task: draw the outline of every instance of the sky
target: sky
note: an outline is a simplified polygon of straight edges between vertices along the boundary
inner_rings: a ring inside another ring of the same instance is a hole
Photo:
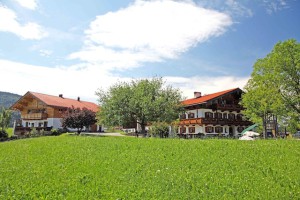
[[[300,0],[159,0],[75,0],[71,1],[51,0],[0,0],[0,91],[10,92],[22,95],[29,91],[55,95],[62,94],[66,97],[75,98],[80,96],[82,100],[97,102],[97,97],[94,93],[99,89],[106,90],[116,82],[155,77],[163,77],[167,84],[180,89],[185,97],[189,98],[193,97],[193,92],[198,91],[207,94],[238,87],[242,89],[250,78],[253,66],[257,59],[265,57],[272,49],[277,42],[293,38],[300,42]]]

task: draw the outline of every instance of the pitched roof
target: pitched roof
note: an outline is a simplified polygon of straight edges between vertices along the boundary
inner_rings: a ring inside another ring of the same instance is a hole
[[[95,103],[84,101],[80,100],[80,101],[73,99],[56,96],[38,93],[29,91],[18,101],[12,106],[12,107],[20,101],[24,97],[28,95],[32,95],[34,97],[38,99],[47,105],[50,106],[58,107],[69,108],[73,107],[83,109],[81,108],[86,108],[93,111],[93,112],[97,112],[99,108]]]
[[[221,96],[225,94],[229,93],[235,90],[241,90],[238,88],[233,88],[235,89],[231,89],[215,93],[202,96],[197,98],[193,98],[182,101],[183,105],[191,105],[200,104],[208,101]]]

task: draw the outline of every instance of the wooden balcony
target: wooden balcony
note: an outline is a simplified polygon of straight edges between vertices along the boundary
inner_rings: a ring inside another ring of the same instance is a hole
[[[22,119],[25,120],[38,120],[47,119],[48,116],[47,113],[32,113],[30,114],[26,114],[22,116]]]
[[[239,112],[243,109],[242,106],[233,104],[217,104],[217,109],[223,111],[234,111]]]
[[[237,119],[224,119],[206,118],[195,118],[193,119],[188,119],[180,120],[179,126],[180,125],[211,125],[215,126],[218,125],[222,126],[227,125],[232,126],[230,125],[241,126],[247,126],[252,124],[251,122]]]

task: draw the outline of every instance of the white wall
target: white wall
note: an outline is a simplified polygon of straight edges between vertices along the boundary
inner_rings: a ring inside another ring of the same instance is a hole
[[[206,117],[205,116],[205,112],[212,112],[212,110],[210,109],[199,109],[199,113],[198,116],[202,118]]]
[[[45,120],[22,120],[22,126],[25,127],[26,127],[26,122],[28,122],[28,127],[32,127],[32,124],[34,124],[34,127],[39,127],[39,123],[42,123],[42,128],[44,125]]]
[[[61,118],[49,118],[47,119],[48,123],[48,127],[52,127],[51,126],[56,129],[59,128],[63,127],[62,126],[61,122]]]
[[[195,128],[195,132],[196,134],[200,133],[204,133],[204,130],[202,126],[196,125]]]
[[[185,112],[187,117],[188,117],[188,113],[194,113],[195,118],[200,118],[205,117],[205,112],[212,112],[212,110],[210,109],[196,109],[192,110],[189,110]]]

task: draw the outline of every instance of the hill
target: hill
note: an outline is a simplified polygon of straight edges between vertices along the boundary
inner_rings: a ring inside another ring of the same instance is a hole
[[[7,92],[1,92],[0,90],[0,107],[3,107],[8,108],[13,104],[21,97],[20,95]]]
[[[12,105],[21,97],[20,95],[7,92],[1,92],[0,90],[0,108],[3,107],[8,108]],[[11,127],[13,124],[13,123],[16,119],[20,119],[20,113],[18,111],[14,111],[12,115],[12,119],[10,125]]]

